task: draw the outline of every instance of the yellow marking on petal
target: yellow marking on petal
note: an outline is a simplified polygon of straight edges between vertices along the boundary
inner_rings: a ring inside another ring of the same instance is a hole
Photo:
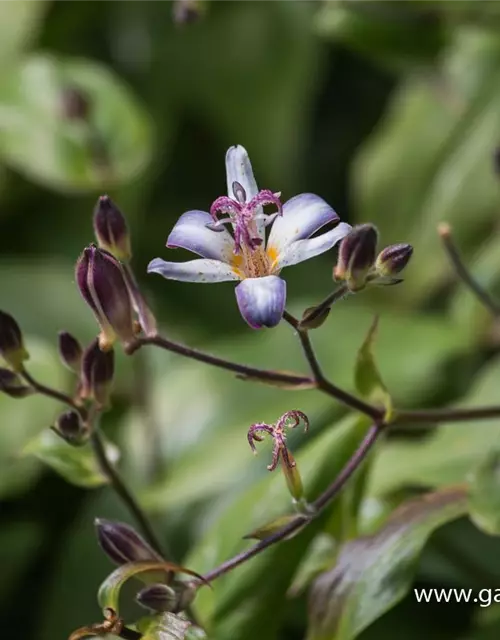
[[[238,268],[242,266],[243,262],[243,258],[240,254],[234,255],[236,254],[233,254],[231,260],[231,265],[234,267]]]
[[[274,269],[278,256],[278,252],[277,248],[272,246],[268,246],[266,250],[268,256],[271,264],[271,270]]]

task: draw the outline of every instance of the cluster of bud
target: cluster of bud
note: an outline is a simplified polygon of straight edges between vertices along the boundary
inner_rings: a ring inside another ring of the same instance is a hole
[[[375,226],[371,224],[363,224],[353,228],[351,232],[342,240],[339,249],[338,260],[333,273],[335,280],[344,281],[348,289],[352,292],[356,292],[364,288],[368,282],[383,284],[395,284],[402,281],[396,277],[407,265],[413,252],[412,246],[408,244],[396,244],[386,247],[377,255],[378,232]]]

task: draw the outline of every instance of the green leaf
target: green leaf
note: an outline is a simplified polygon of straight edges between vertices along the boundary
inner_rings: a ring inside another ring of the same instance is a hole
[[[342,43],[396,70],[401,70],[430,61],[438,52],[445,39],[445,33],[439,21],[430,22],[427,15],[418,9],[418,4],[404,3],[388,8],[386,2],[367,1],[347,2],[340,0],[335,0],[324,4],[318,12],[315,22],[319,33]]]
[[[500,535],[500,451],[496,450],[488,453],[471,475],[469,482],[469,510],[471,518],[478,527],[487,533],[493,535]]]
[[[370,489],[372,493],[379,495],[397,490],[405,486],[418,486],[431,487],[464,482],[468,476],[481,461],[485,454],[500,437],[500,424],[497,417],[485,420],[475,420],[442,424],[425,437],[420,439],[395,439],[384,441],[375,458]],[[469,395],[460,405],[464,407],[478,407],[498,403],[498,382],[500,375],[500,358],[497,358],[485,367],[477,377]]]
[[[0,393],[0,496],[4,496],[21,489],[36,476],[40,467],[35,461],[21,457],[22,451],[29,441],[43,430],[48,430],[58,412],[64,409],[63,405],[38,393],[22,399],[14,399]],[[36,379],[56,388],[64,389],[67,378],[54,349],[45,343],[27,336],[26,344],[31,357],[26,364],[29,371]]]
[[[131,578],[146,574],[156,573],[164,570],[168,572],[172,571],[178,573],[183,573],[203,580],[202,576],[186,568],[171,562],[163,561],[146,561],[140,562],[128,563],[120,566],[108,576],[99,589],[98,596],[98,600],[99,604],[103,609],[110,608],[117,612],[119,611],[119,598],[121,589],[126,582]]]
[[[471,27],[454,30],[452,44],[443,54],[440,66],[434,74],[411,76],[403,82],[393,96],[385,118],[362,150],[354,165],[354,190],[357,198],[356,219],[372,221],[380,230],[383,243],[408,242],[414,246],[416,256],[425,256],[425,260],[414,260],[405,271],[405,285],[398,288],[398,301],[410,303],[426,298],[449,277],[448,262],[435,230],[440,222],[447,221],[452,225],[458,244],[468,251],[489,233],[489,224],[496,220],[498,209],[498,181],[493,169],[492,157],[494,146],[491,141],[500,137],[500,121],[496,115],[500,94],[500,48],[496,34]]]
[[[311,607],[308,640],[351,640],[404,597],[411,585],[418,557],[431,533],[440,526],[459,517],[467,511],[467,496],[465,488],[450,488],[408,501],[395,511],[383,527],[375,534],[350,541],[341,550],[334,568],[317,579],[312,588],[310,599]]]
[[[45,13],[47,9],[48,3],[43,0],[38,0],[34,2],[31,0],[16,0],[16,2],[6,3],[0,4],[0,67],[2,70],[7,69],[9,64],[12,64],[16,57],[29,47],[31,41],[34,37]]]
[[[299,535],[272,547],[218,580],[214,586],[214,593],[200,592],[195,603],[203,622],[208,625],[208,632],[219,640],[233,639],[246,640],[257,637],[267,640],[275,637],[286,600],[285,593],[309,544],[321,528],[325,518],[333,512],[329,510],[323,516],[310,523]],[[204,573],[248,546],[241,538],[264,521],[277,517],[290,510],[290,500],[284,480],[279,474],[269,475],[249,489],[213,523],[212,528],[192,552],[187,561],[189,565]],[[304,479],[306,493],[309,498],[315,497],[331,483],[357,447],[366,431],[367,421],[350,415],[334,427],[329,429],[296,455],[297,465]]]
[[[32,455],[49,466],[66,480],[71,483],[84,488],[94,488],[109,482],[101,470],[89,443],[79,447],[71,446],[55,433],[47,428],[27,444],[23,451],[23,455]],[[120,457],[118,448],[107,442],[106,447],[108,459],[115,464]]]
[[[161,613],[163,614],[147,618],[144,618],[137,623],[138,630],[143,634],[142,637],[143,640],[185,640],[188,630],[192,626],[190,622],[171,613]]]
[[[152,138],[148,118],[129,90],[108,70],[93,62],[76,59],[60,59],[52,56],[39,54],[30,56],[12,67],[8,73],[0,77],[0,154],[7,163],[43,185],[62,190],[91,190],[107,188],[129,181],[144,170],[150,158]],[[65,94],[69,89],[78,91],[90,103],[88,121],[65,117],[63,113]]]
[[[373,348],[376,336],[378,321],[378,317],[375,317],[365,339],[365,340],[358,353],[355,368],[355,384],[358,391],[362,396],[371,402],[379,405],[385,408],[385,413],[386,419],[390,419],[392,411],[392,403],[391,398],[384,384],[375,362],[373,354]]]

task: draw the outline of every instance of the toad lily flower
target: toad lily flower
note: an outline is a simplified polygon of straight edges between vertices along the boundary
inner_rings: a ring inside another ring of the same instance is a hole
[[[236,298],[242,316],[252,328],[273,327],[281,321],[286,301],[286,282],[278,275],[284,267],[291,266],[328,251],[352,229],[347,223],[340,223],[335,228],[315,237],[310,237],[329,223],[338,223],[340,218],[324,200],[313,194],[299,194],[281,205],[280,194],[268,190],[258,191],[248,154],[242,146],[233,146],[226,153],[226,168],[228,196],[222,196],[216,199],[208,212],[197,210],[187,211],[179,218],[167,241],[167,247],[188,249],[203,258],[182,263],[165,261],[157,257],[148,266],[148,273],[158,273],[168,279],[192,282],[210,283],[228,281],[241,281],[236,288]],[[278,210],[268,216],[263,211],[263,206],[272,204]],[[266,241],[266,230],[269,226],[270,230]]]

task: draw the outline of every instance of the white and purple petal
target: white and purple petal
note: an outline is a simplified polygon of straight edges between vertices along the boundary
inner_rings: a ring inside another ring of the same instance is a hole
[[[258,278],[248,278],[242,281],[235,289],[236,297],[240,312],[244,319],[252,328],[257,329],[265,327],[274,327],[279,323],[283,315],[286,301],[286,282],[282,279],[276,276],[267,276]]]
[[[330,249],[351,231],[351,226],[346,223],[339,223],[335,228],[314,238],[310,239],[297,240],[286,247],[283,252],[278,255],[273,270],[278,271],[285,267],[300,263],[323,253]]]
[[[166,246],[169,248],[183,248],[209,259],[221,260],[225,262],[230,262],[233,255],[234,240],[228,231],[222,226],[216,231],[207,228],[208,223],[213,225],[214,221],[211,215],[207,212],[199,210],[192,210],[186,212],[180,217],[169,235]]]
[[[227,189],[229,197],[234,199],[233,184],[235,182],[242,186],[245,192],[246,202],[248,202],[258,194],[258,187],[253,172],[252,166],[246,149],[240,145],[234,145],[227,150],[226,157],[226,171]],[[263,218],[255,221],[257,229],[260,238],[264,239],[265,235],[265,227]],[[262,215],[263,211],[262,205],[255,209],[255,215]]]
[[[213,283],[236,280],[240,279],[235,270],[229,265],[218,260],[208,259],[200,259],[184,262],[169,262],[156,258],[150,262],[147,269],[148,273],[157,273],[168,279],[187,282],[206,283]]]
[[[288,245],[296,241],[308,238],[326,224],[339,221],[339,217],[326,201],[313,193],[306,193],[295,196],[283,204],[283,215],[276,218],[272,226],[268,241],[268,247],[278,254],[284,251]]]

